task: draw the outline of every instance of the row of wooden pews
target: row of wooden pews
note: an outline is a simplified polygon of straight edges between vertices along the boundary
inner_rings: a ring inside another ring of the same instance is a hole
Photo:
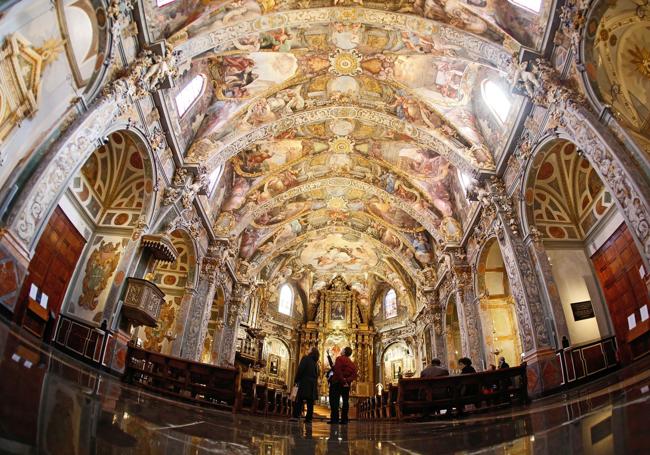
[[[135,384],[150,390],[182,400],[227,410],[263,415],[290,416],[294,405],[286,392],[270,388],[263,384],[256,384],[254,379],[242,378],[239,370],[235,368],[221,367],[160,354],[129,345],[125,372],[123,378],[127,383]]]
[[[241,399],[234,411],[269,416],[269,415],[284,416],[291,416],[294,404],[294,401],[290,399],[287,393],[283,391],[267,387],[267,384],[256,384],[254,379],[243,378],[241,381]]]
[[[510,406],[516,403],[525,404],[529,402],[527,388],[526,363],[518,367],[470,374],[432,378],[401,378],[396,386],[391,384],[378,395],[361,400],[357,404],[357,414],[361,420],[402,419],[440,415],[444,409],[445,415],[462,414],[470,408],[481,410],[501,406]]]

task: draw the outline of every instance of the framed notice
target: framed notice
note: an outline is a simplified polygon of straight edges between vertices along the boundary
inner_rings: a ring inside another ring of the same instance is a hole
[[[577,321],[588,319],[594,317],[593,307],[592,306],[591,301],[583,301],[579,302],[571,303],[574,320]]]

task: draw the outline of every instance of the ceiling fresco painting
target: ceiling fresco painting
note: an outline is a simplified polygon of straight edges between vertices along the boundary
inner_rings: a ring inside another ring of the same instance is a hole
[[[201,69],[209,85],[193,123],[196,133],[185,153],[185,161],[205,166],[208,172],[221,166],[224,170],[212,208],[215,233],[237,246],[237,274],[242,280],[261,280],[278,285],[289,279],[304,292],[307,300],[338,275],[354,288],[370,318],[370,299],[381,289],[394,288],[405,315],[413,312],[417,289],[435,280],[441,250],[459,244],[464,234],[461,223],[468,210],[460,174],[466,179],[493,174],[522,100],[512,96],[510,111],[497,120],[487,104],[482,88],[488,80],[510,93],[506,73],[522,44],[533,47],[542,37],[547,5],[535,15],[505,0],[314,0],[240,0],[230,1],[176,2],[160,8],[159,15],[172,14],[173,20],[166,22],[154,15],[149,18],[149,35],[165,37],[183,59],[191,60],[193,70]]]

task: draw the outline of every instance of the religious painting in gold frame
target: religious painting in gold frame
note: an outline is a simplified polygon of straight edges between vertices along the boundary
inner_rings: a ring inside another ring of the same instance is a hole
[[[280,366],[281,358],[277,355],[273,354],[269,354],[269,375],[277,376],[280,370]]]

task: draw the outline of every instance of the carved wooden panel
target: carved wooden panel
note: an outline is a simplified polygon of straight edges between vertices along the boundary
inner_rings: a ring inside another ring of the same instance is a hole
[[[35,254],[30,263],[27,276],[24,282],[18,302],[19,307],[16,312],[16,320],[21,320],[29,290],[32,283],[48,296],[48,309],[58,316],[66,290],[85,244],[85,240],[58,206],[51,217],[36,247]]]
[[[639,339],[628,342],[630,329],[628,323],[628,317],[634,314],[636,323],[641,324],[640,308],[644,305],[650,305],[647,290],[640,274],[640,270],[643,264],[640,254],[626,225],[622,224],[600,249],[591,257],[606,299],[612,321],[615,331],[621,359],[625,362],[648,350],[648,331]]]

